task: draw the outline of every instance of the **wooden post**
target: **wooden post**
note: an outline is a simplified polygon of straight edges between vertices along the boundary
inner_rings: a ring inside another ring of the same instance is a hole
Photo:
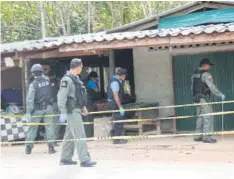
[[[114,54],[114,50],[109,50],[109,75],[110,79],[115,72],[115,63]]]
[[[24,107],[26,110],[26,100],[29,84],[29,75],[28,73],[29,63],[28,61],[30,60],[26,59],[22,60],[24,61],[23,65],[24,63],[24,69],[23,67],[24,71],[24,83],[22,83],[23,88],[24,92],[23,91],[24,97]]]
[[[104,96],[105,91],[104,86],[104,75],[103,68],[101,65],[99,68],[100,74],[99,78],[100,82],[100,89],[102,93],[103,98]]]
[[[23,105],[23,109],[27,109],[25,108],[26,106],[26,100],[25,85],[25,65],[24,61],[22,57],[19,57],[19,66],[21,69],[21,81],[22,93]]]

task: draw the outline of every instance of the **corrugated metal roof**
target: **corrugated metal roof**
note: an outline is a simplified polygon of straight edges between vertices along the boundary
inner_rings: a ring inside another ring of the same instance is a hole
[[[234,2],[228,1],[195,1],[197,2],[193,2],[187,3],[181,6],[173,8],[165,12],[160,13],[143,19],[118,27],[108,30],[107,33],[112,33],[128,31],[135,31],[131,29],[133,29],[140,26],[144,24],[151,23],[154,21],[156,22],[157,20],[158,19],[170,16],[182,11],[186,10],[187,12],[190,8],[201,5],[203,6],[200,8],[205,8],[209,7],[210,4],[212,8],[212,5],[225,5],[229,7],[234,7]],[[142,28],[141,30],[143,30]]]
[[[1,44],[1,53],[17,52],[24,51],[42,50],[46,49],[57,48],[62,45],[70,44],[75,43],[84,43],[112,41],[131,40],[135,39],[148,38],[162,37],[171,36],[176,36],[181,35],[186,36],[192,34],[200,34],[205,33],[205,34],[229,32],[234,32],[234,23],[230,23],[226,24],[219,24],[213,25],[215,24],[192,27],[177,28],[169,29],[162,29],[142,31],[132,32],[128,32],[108,34],[104,33],[89,34],[69,36],[55,37],[51,37],[39,40],[35,40],[11,43]]]

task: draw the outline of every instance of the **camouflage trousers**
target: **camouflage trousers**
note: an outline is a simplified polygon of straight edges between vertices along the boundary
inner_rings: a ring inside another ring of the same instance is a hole
[[[53,108],[50,104],[46,109],[42,110],[36,110],[32,113],[32,117],[34,117],[30,119],[30,123],[39,123],[43,120],[44,123],[52,123],[50,122],[54,119],[50,117],[47,116],[53,114]],[[33,142],[36,138],[37,136],[37,132],[39,125],[31,125],[27,127],[29,128],[28,129],[26,139],[26,146],[30,146],[31,147],[33,146]],[[46,136],[45,134],[45,139],[47,142],[49,146],[53,145],[51,141],[54,139],[53,129],[52,125],[45,125],[45,130]]]
[[[201,106],[197,106],[197,113],[198,117],[196,123],[196,128],[195,132],[198,133],[210,133],[214,131],[214,116],[210,115],[202,116],[203,114],[212,113],[213,113],[213,110],[211,105],[205,105]],[[211,138],[211,135],[203,134],[205,135],[198,135],[194,136],[194,139],[207,139]],[[207,99],[206,101],[203,97],[198,104],[207,103]]]
[[[73,110],[72,114],[68,114],[68,120],[67,118],[68,124],[66,127],[66,130],[63,143],[61,156],[61,160],[72,160],[75,150],[77,154],[81,163],[89,160],[90,159],[88,151],[87,141],[85,140],[76,140],[79,139],[86,138],[85,130],[84,127],[82,119],[81,110],[76,108],[76,109]]]

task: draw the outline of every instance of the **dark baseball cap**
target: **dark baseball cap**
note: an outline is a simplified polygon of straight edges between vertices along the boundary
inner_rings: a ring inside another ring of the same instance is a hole
[[[97,72],[93,71],[89,73],[88,77],[91,77],[98,78],[98,76]]]
[[[211,63],[209,59],[205,58],[200,61],[200,66],[207,64],[211,65],[215,65],[212,63]]]
[[[75,58],[71,60],[70,64],[70,68],[73,69],[77,67],[82,65],[82,60],[77,58]]]
[[[117,67],[119,68],[116,68],[116,74],[121,75],[126,75],[127,76],[128,75],[127,70],[127,69],[121,67]]]

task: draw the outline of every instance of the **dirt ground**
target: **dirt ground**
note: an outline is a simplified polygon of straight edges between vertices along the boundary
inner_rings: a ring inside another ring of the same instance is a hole
[[[130,160],[159,161],[182,162],[219,162],[230,163],[234,162],[234,136],[224,136],[223,141],[220,136],[217,136],[218,142],[215,144],[205,144],[201,142],[194,142],[191,137],[168,138],[164,139],[160,138],[156,139],[146,139],[130,140],[128,144],[118,145],[114,145],[109,141],[92,141],[88,142],[89,150],[91,155],[93,159],[98,160]],[[1,153],[3,161],[8,158],[21,157],[25,157],[24,153],[25,149],[24,145],[17,145],[9,147],[1,147]],[[36,144],[33,150],[32,155],[34,157],[41,157],[47,154],[47,148],[46,144]],[[60,147],[56,147],[57,152],[55,155],[49,156],[58,159],[61,149],[62,143],[59,143]]]
[[[63,179],[90,178],[124,178],[137,177],[141,175],[145,177],[153,175],[157,169],[157,176],[170,176],[174,178],[184,178],[184,174],[192,176],[188,178],[202,178],[206,179],[213,178],[223,178],[223,176],[227,174],[231,174],[224,178],[233,178],[234,174],[234,136],[225,136],[223,140],[217,135],[218,143],[214,144],[206,144],[199,142],[194,142],[191,137],[168,138],[130,140],[128,144],[122,145],[114,145],[109,141],[94,141],[88,142],[89,150],[92,158],[98,162],[97,166],[90,170],[81,168],[76,166],[67,167],[59,166],[60,155],[61,151],[61,142],[59,147],[56,147],[57,153],[53,155],[48,154],[46,144],[36,144],[31,155],[25,155],[25,147],[21,145],[1,148],[1,169],[0,174],[3,178],[12,179],[16,177],[25,179],[28,178],[36,178],[45,179],[50,178]],[[77,160],[76,154],[75,156],[74,160]]]

